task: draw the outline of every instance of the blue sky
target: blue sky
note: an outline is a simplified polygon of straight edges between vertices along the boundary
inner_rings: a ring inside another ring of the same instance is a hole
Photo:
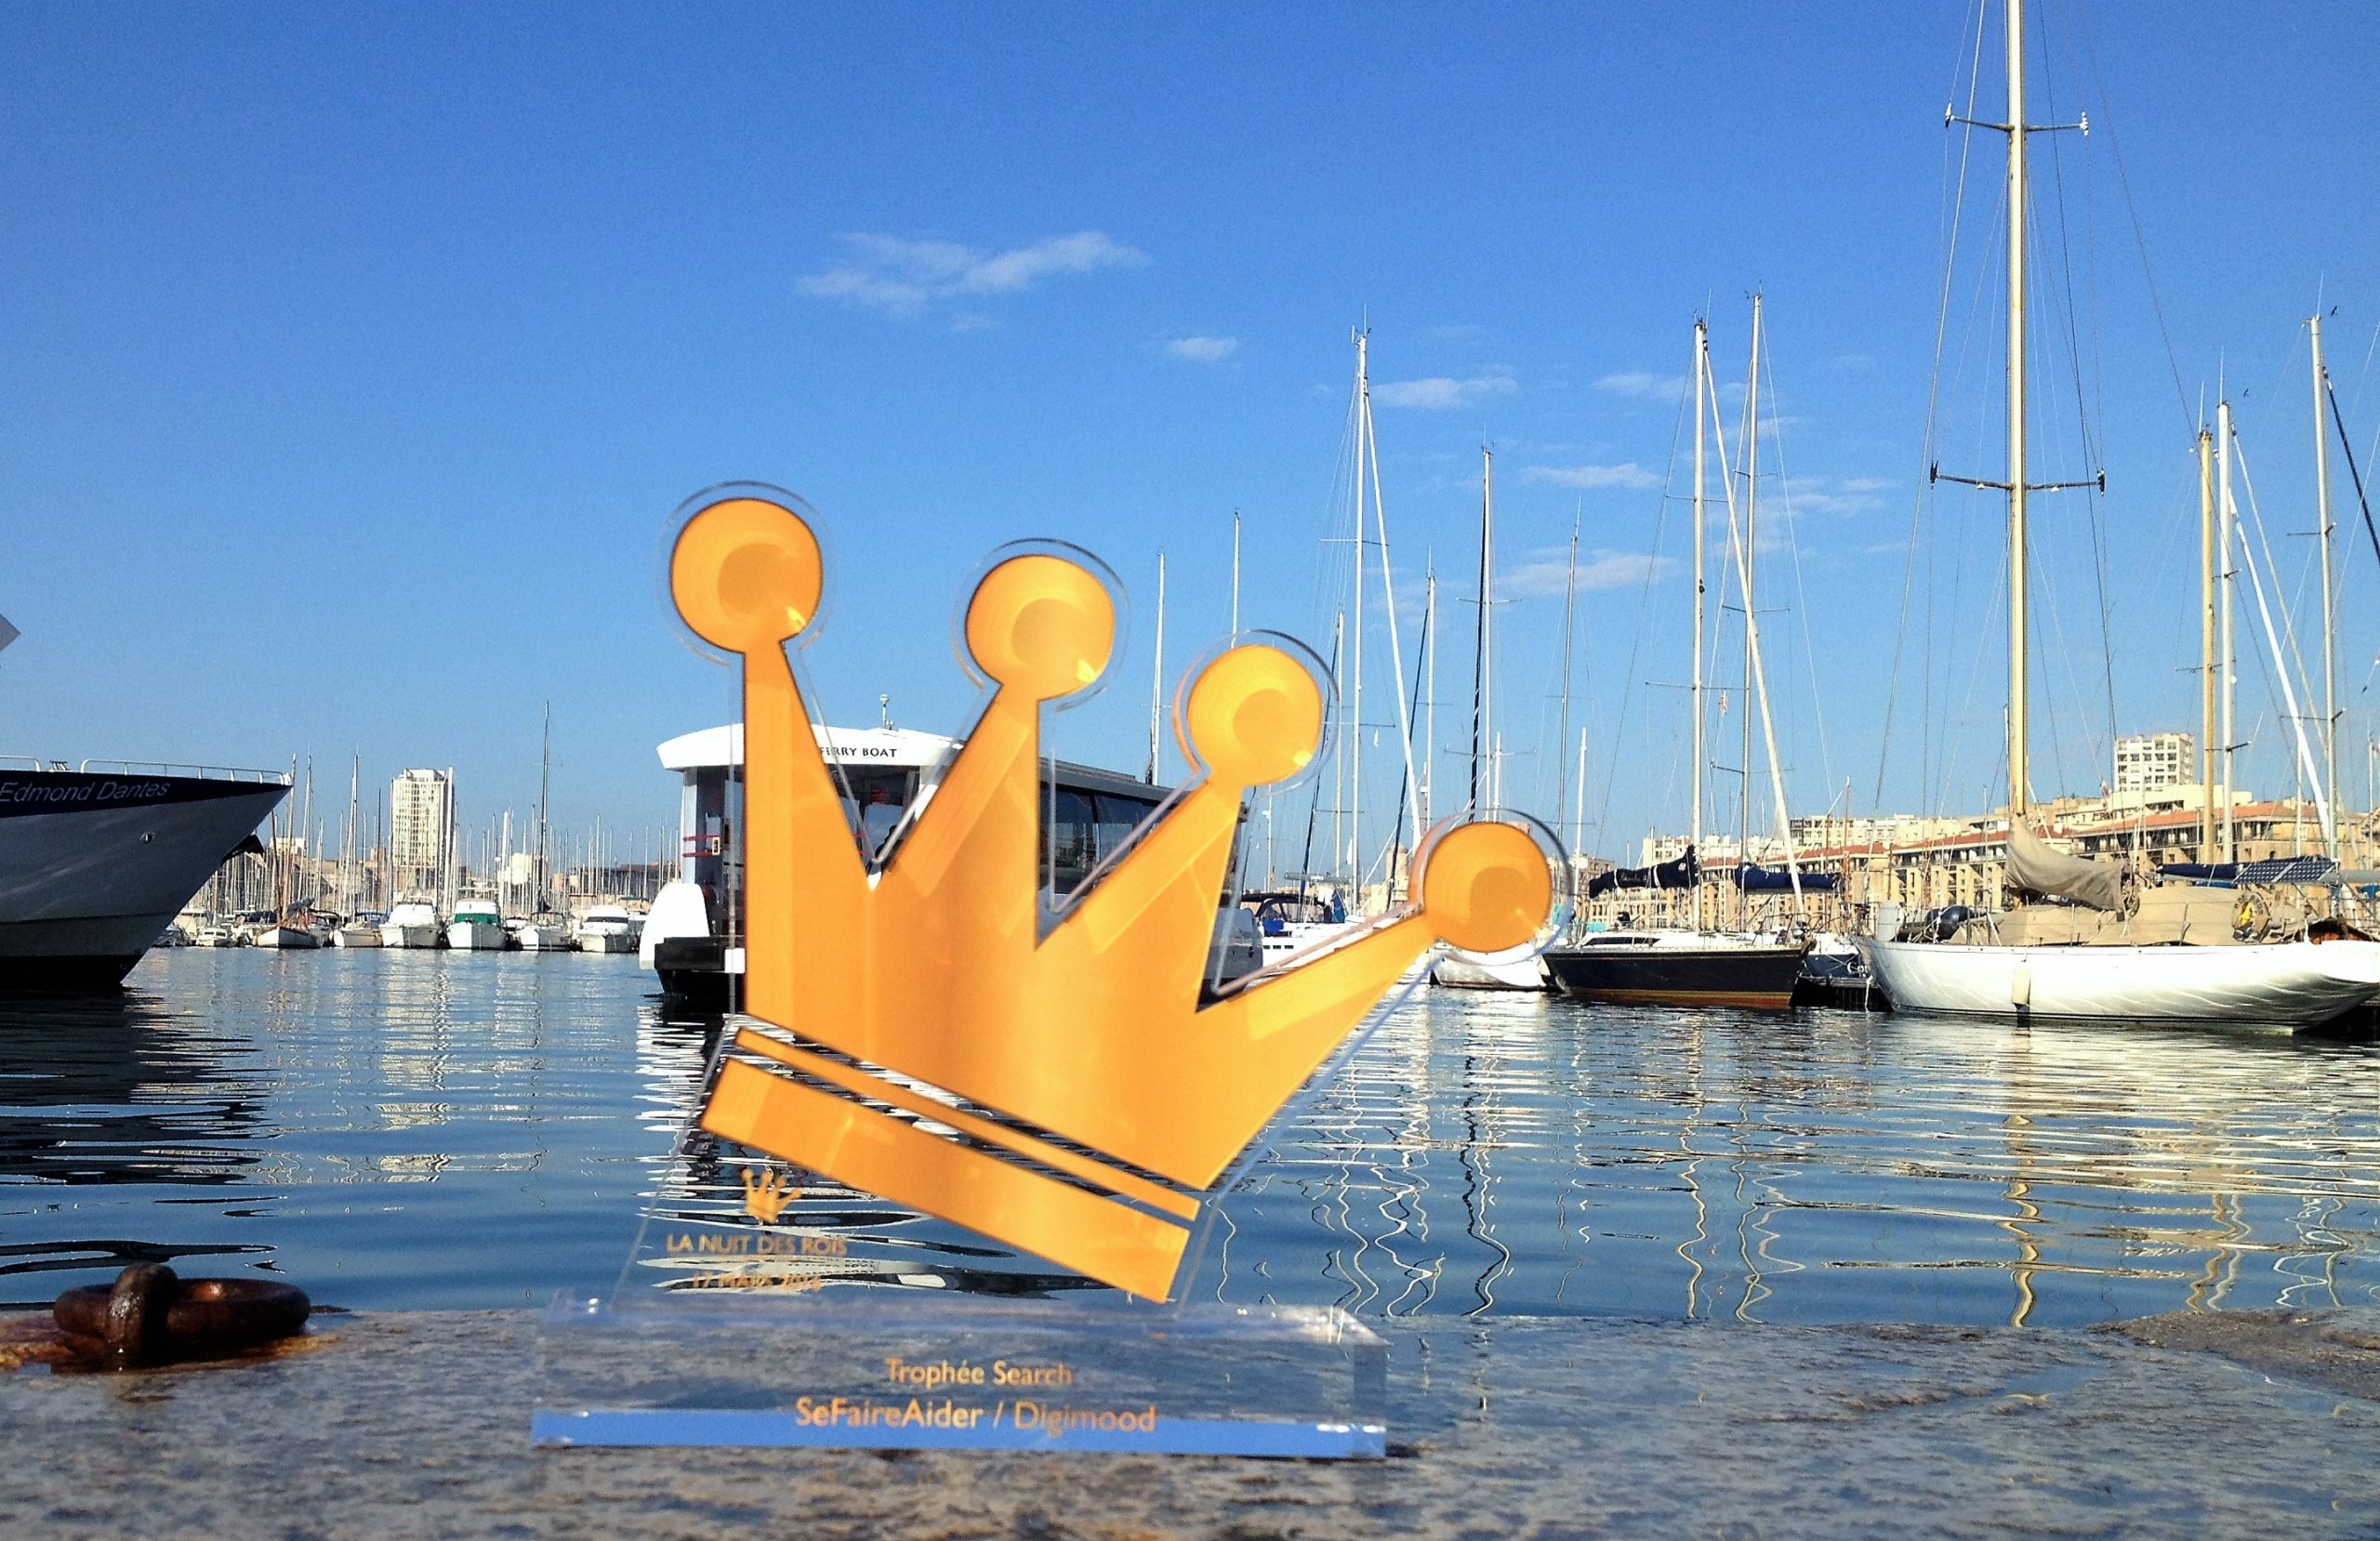
[[[1795,804],[1872,809],[1933,362],[1949,99],[1973,13],[1898,5],[1636,8],[913,7],[8,7],[0,27],[0,609],[27,634],[0,662],[0,751],[276,764],[311,752],[329,783],[357,749],[377,782],[409,763],[458,766],[466,825],[535,801],[539,704],[554,704],[559,819],[654,829],[674,817],[653,744],[730,714],[732,680],[678,640],[659,579],[670,510],[700,487],[747,478],[795,489],[829,520],[833,624],[807,658],[830,718],[955,729],[972,698],[948,656],[958,587],[992,546],[1032,535],[1088,545],[1131,586],[1134,629],[1102,696],[1064,722],[1062,753],[1136,770],[1144,752],[1155,553],[1169,551],[1174,659],[1224,630],[1231,511],[1246,518],[1244,621],[1328,641],[1317,586],[1358,319],[1370,320],[1387,511],[1402,580],[1430,553],[1457,587],[1471,581],[1479,443],[1498,448],[1509,800],[1550,811],[1559,549],[1577,516],[1589,565],[1580,656],[1597,850],[1684,818],[1679,705],[1684,581],[1653,552],[1692,317],[1708,310],[1722,377],[1742,379],[1748,291],[1765,291],[1784,465],[1759,581]],[[2379,419],[2380,225],[2372,8],[2078,7],[2048,3],[2035,113],[2090,112],[2093,137],[2059,142],[2082,384],[2102,460],[2119,730],[2194,726],[2192,415],[2226,371],[2282,573],[2300,591],[2310,477],[2303,321],[2319,303],[2360,454]],[[1925,512],[1937,641],[1904,657],[1882,802],[1911,810],[1990,801],[1999,731],[1998,511],[1986,494],[1943,494]],[[2043,515],[2044,689],[2035,791],[2095,788],[2107,715],[2088,510],[2078,498]],[[1997,464],[1996,139],[1980,140],[1945,364],[1942,463],[1991,475]],[[2374,566],[2339,471],[2345,693],[2356,744],[2372,736]],[[1465,613],[1448,606],[1441,733],[1468,711]],[[2268,790],[2288,778],[2268,716],[2242,779]],[[2090,458],[2045,425],[2036,474]],[[2073,424],[2071,372],[2059,365],[2044,424]],[[2257,728],[2263,676],[2242,662],[2242,721]]]

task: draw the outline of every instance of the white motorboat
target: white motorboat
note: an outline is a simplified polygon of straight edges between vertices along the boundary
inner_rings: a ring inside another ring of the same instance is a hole
[[[1438,960],[1431,971],[1432,981],[1441,987],[1542,993],[1548,988],[1542,957],[1536,955],[1518,960],[1502,961],[1475,959],[1452,954]]]
[[[290,779],[277,772],[86,760],[71,769],[66,763],[0,756],[0,989],[108,989],[119,982],[219,866],[287,794]]]
[[[225,927],[210,925],[203,928],[193,935],[193,946],[215,948],[236,946],[240,943],[236,932]]]
[[[450,949],[503,951],[511,943],[497,905],[492,901],[467,898],[457,901],[446,929],[447,943]]]
[[[576,942],[566,917],[550,912],[541,912],[525,921],[513,934],[521,950],[536,952],[563,952],[576,950]]]
[[[385,944],[381,925],[369,919],[359,917],[341,927],[333,937],[334,945],[343,948],[379,948]]]
[[[381,946],[406,949],[429,949],[440,946],[443,929],[435,907],[427,902],[403,901],[394,904],[380,928]]]
[[[580,951],[607,954],[636,954],[639,950],[642,922],[623,907],[613,905],[596,905],[587,911],[576,930],[576,943]]]
[[[1881,989],[1897,1008],[2022,1019],[2101,1019],[2132,1021],[2257,1023],[2300,1028],[2333,1021],[2380,994],[2380,943],[2349,940],[2238,945],[2135,945],[1999,946],[1861,939],[1859,945]]]

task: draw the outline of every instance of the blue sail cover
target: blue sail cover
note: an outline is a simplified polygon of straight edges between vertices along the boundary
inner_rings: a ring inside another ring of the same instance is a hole
[[[1792,891],[1795,887],[1792,872],[1785,869],[1767,869],[1748,862],[1738,868],[1736,876],[1737,887],[1748,892]],[[1799,876],[1799,888],[1802,892],[1835,892],[1839,883],[1837,875],[1805,871]]]
[[[1591,900],[1616,889],[1685,889],[1693,887],[1700,874],[1694,849],[1690,846],[1681,857],[1672,862],[1637,869],[1613,869],[1590,878],[1585,888],[1584,898]]]

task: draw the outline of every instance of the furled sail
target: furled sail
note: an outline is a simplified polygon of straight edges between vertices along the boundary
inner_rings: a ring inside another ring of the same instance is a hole
[[[1747,863],[1737,868],[1736,880],[1738,887],[1748,892],[1789,891],[1796,888],[1795,874],[1785,868],[1765,868],[1755,863]],[[1838,887],[1838,875],[1804,870],[1799,874],[1798,886],[1802,892],[1833,892]]]
[[[2121,908],[2122,864],[2066,855],[2053,850],[2020,821],[2012,821],[2007,868],[2016,885],[2031,891],[2067,899],[2105,912]]]
[[[1690,846],[1681,857],[1672,862],[1638,869],[1612,869],[1590,878],[1585,888],[1585,897],[1591,900],[1616,889],[1683,889],[1692,888],[1697,881],[1699,870],[1694,849]]]

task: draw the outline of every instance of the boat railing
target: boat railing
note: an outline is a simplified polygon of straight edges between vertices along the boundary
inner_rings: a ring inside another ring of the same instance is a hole
[[[285,786],[293,783],[288,771],[201,765],[85,758],[78,767],[80,772],[121,775],[146,774],[238,782]],[[52,769],[64,769],[64,762],[53,762]]]

